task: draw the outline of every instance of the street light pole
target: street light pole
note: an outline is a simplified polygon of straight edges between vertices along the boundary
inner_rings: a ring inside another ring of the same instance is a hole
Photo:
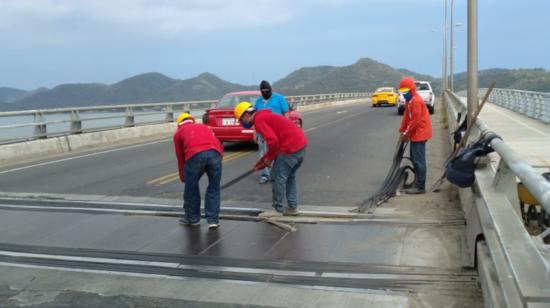
[[[478,107],[478,62],[477,17],[477,0],[468,0],[468,53],[467,51],[468,59],[468,69],[467,73],[468,77],[467,84],[468,84],[467,91],[467,106],[469,119],[472,119],[472,115],[474,114]],[[468,125],[472,125],[474,123],[468,123]]]
[[[451,44],[450,49],[450,90],[454,92],[454,63],[453,59],[454,47],[454,26],[455,28],[454,21],[454,0],[451,0],[451,6],[450,10],[451,10],[450,24],[451,22],[450,37]]]
[[[444,0],[444,7],[445,5],[444,12],[445,12],[444,16],[443,39],[443,72],[442,83],[443,91],[447,90],[448,88],[448,82],[447,65],[448,61],[447,56],[447,27],[448,23],[447,18],[447,0]]]

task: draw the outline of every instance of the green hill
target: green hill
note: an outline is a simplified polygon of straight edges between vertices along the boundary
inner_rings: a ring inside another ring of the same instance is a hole
[[[434,81],[436,79],[430,76],[417,74],[411,71],[403,70],[398,70],[387,65],[368,58],[363,58],[351,65],[340,67],[324,66],[304,68],[297,70],[274,84],[275,90],[288,95],[311,94],[345,92],[370,92],[379,87],[386,86],[390,86],[397,87],[399,82],[402,77],[407,75],[424,80]]]
[[[256,88],[227,82],[209,73],[205,73],[193,78],[185,80],[173,79],[158,73],[146,73],[129,78],[112,85],[94,83],[90,84],[68,84],[60,85],[48,91],[43,91],[17,101],[16,105],[21,109],[67,107],[135,103],[169,102],[204,99],[216,99],[228,92]]]
[[[496,81],[496,88],[506,88],[530,91],[546,92],[550,92],[550,71],[541,68],[531,69],[497,69],[481,70],[478,75],[479,88],[488,87],[493,80]],[[465,73],[455,74],[454,81],[455,87],[454,85],[455,92],[467,89],[467,74]]]
[[[338,69],[338,67],[330,66],[318,66],[316,67],[308,67],[299,69],[293,72],[284,78],[274,83],[273,86],[277,89],[283,89],[287,92],[292,92],[301,93],[308,87],[317,80]]]
[[[0,102],[5,103],[13,103],[27,95],[28,91],[13,88],[5,87],[0,87]]]
[[[167,99],[173,101],[194,100],[217,99],[229,92],[244,90],[258,89],[256,86],[246,86],[225,81],[210,73],[204,73],[196,77],[185,80],[178,81],[175,85],[164,89],[158,93],[157,100]]]

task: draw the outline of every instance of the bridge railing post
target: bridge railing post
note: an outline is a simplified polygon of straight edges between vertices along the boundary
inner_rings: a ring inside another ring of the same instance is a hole
[[[47,138],[47,128],[45,122],[45,117],[43,112],[41,111],[36,111],[34,114],[34,120],[35,124],[34,129],[34,137],[37,138]]]
[[[536,118],[542,118],[542,106],[543,108],[542,101],[542,95],[535,93],[533,93],[532,96],[533,96],[534,104],[534,113],[533,117]]]
[[[77,110],[71,110],[70,119],[70,133],[73,134],[77,134],[82,133],[82,122],[80,118],[79,111]]]
[[[544,95],[541,102],[542,106],[541,111],[542,115],[541,118],[544,123],[550,124],[550,95]]]
[[[191,111],[191,105],[189,104],[184,104],[182,107],[183,112],[185,112],[190,113]]]
[[[495,176],[493,180],[493,185],[496,192],[503,193],[507,198],[511,204],[518,204],[517,200],[519,200],[517,189],[517,185],[516,176],[504,160],[505,159],[500,159],[497,170]],[[513,207],[514,212],[521,218],[521,214],[519,206],[515,206],[517,207]]]
[[[135,117],[133,109],[131,106],[129,106],[127,107],[126,108],[125,123],[125,127],[134,127],[135,125]]]
[[[174,115],[173,106],[171,105],[167,105],[165,108],[165,113],[166,111],[165,118],[165,122],[169,123],[174,121]]]

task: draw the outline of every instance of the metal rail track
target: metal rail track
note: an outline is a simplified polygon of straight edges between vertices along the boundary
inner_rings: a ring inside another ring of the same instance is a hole
[[[0,209],[7,210],[51,212],[65,212],[91,214],[143,215],[148,216],[180,217],[183,213],[182,207],[173,205],[126,203],[88,201],[79,201],[36,199],[0,198]],[[276,221],[298,223],[344,223],[348,224],[373,223],[443,227],[463,227],[466,221],[462,218],[426,218],[373,215],[357,213],[329,212],[316,211],[302,211],[299,217],[278,217]],[[256,208],[246,208],[222,207],[220,211],[220,218],[231,220],[261,221],[263,219],[257,216],[266,209]]]
[[[264,283],[276,283],[307,286],[337,288],[379,290],[412,293],[420,292],[467,296],[479,296],[477,272],[471,270],[405,266],[381,266],[350,263],[336,263],[293,261],[248,260],[212,257],[130,252],[103,250],[49,247],[28,245],[0,244],[0,265],[9,266],[51,268],[66,270],[99,271],[112,274],[138,274],[193,279],[215,279]]]

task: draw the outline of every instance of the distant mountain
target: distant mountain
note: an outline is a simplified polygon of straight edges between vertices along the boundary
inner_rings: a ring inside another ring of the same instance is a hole
[[[546,92],[550,92],[550,71],[541,68],[529,69],[503,69],[497,68],[495,69],[491,69],[479,71],[478,76],[478,83],[480,88],[488,87],[493,80],[496,81],[496,88],[506,88],[530,91]],[[454,86],[455,92],[467,89],[467,73],[455,74],[454,81]]]
[[[227,82],[210,73],[204,73],[196,77],[184,80],[173,79],[158,73],[146,73],[129,78],[112,85],[94,83],[90,84],[68,84],[60,85],[50,90],[37,93],[16,101],[17,106],[22,109],[65,107],[135,103],[170,102],[191,100],[216,99],[228,92],[256,88]]]
[[[347,92],[370,92],[379,87],[386,86],[390,86],[397,87],[400,80],[404,75],[420,76],[425,80],[436,80],[434,77],[423,75],[408,71],[404,71],[398,70],[387,65],[368,58],[363,58],[351,65],[340,67],[324,66],[304,68],[297,70],[274,84],[275,90],[289,95],[326,93]]]
[[[159,73],[147,73],[128,78],[112,85],[95,83],[85,84],[62,84],[50,90],[44,88],[33,91],[27,91],[10,88],[0,88],[0,102],[0,110],[27,109],[136,103],[168,102],[211,99],[217,99],[227,92],[256,89],[258,86],[247,86],[229,82],[207,72],[193,78],[183,80],[171,78]],[[430,81],[435,92],[439,92],[441,79],[404,69],[397,69],[369,58],[362,58],[352,65],[339,67],[333,66],[306,67],[297,70],[273,84],[274,90],[287,95],[295,95],[346,92],[370,92],[381,86],[390,86],[397,87],[400,79],[404,76],[411,76],[418,80]],[[496,80],[498,88],[511,88],[523,90],[550,92],[550,72],[543,69],[490,69],[479,72],[479,87],[487,87],[492,80]],[[455,74],[455,91],[466,89],[466,73]]]
[[[9,111],[13,111],[20,110],[20,108],[18,108],[16,104],[3,102],[0,102],[0,112]]]
[[[397,70],[399,71],[406,76],[410,76],[414,78],[415,80],[424,81],[429,81],[431,84],[433,90],[437,92],[440,92],[441,83],[441,79],[440,78],[436,78],[432,76],[424,74],[420,74],[406,69],[401,68]]]
[[[307,67],[299,69],[293,72],[284,78],[274,83],[273,86],[277,89],[283,89],[288,92],[298,92],[302,91],[311,84],[320,78],[338,69],[338,67],[332,66],[318,66],[316,67]]]
[[[28,91],[18,89],[14,88],[4,87],[0,87],[0,102],[7,103],[13,103],[22,98],[25,97],[28,92]]]
[[[161,92],[157,98],[161,100],[164,99],[180,101],[185,100],[192,100],[215,99],[222,97],[225,93],[236,91],[257,89],[257,86],[246,86],[225,81],[210,73],[204,73],[194,78],[179,81],[171,87],[166,88]]]

